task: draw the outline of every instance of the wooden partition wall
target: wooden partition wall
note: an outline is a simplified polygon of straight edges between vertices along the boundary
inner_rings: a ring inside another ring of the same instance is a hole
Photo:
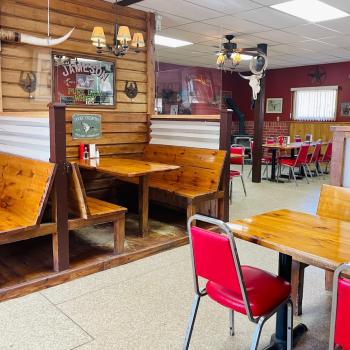
[[[290,124],[290,132],[291,140],[293,140],[296,135],[300,135],[303,140],[305,140],[305,135],[311,133],[313,136],[313,140],[321,139],[324,141],[329,141],[333,138],[333,134],[330,128],[332,126],[346,125],[350,125],[350,123],[336,122],[300,122],[292,121]]]
[[[97,143],[101,155],[118,154],[133,154],[142,152],[143,147],[149,140],[149,115],[154,111],[154,48],[153,44],[154,30],[154,15],[130,8],[117,6],[111,3],[101,0],[88,1],[82,0],[51,0],[51,11],[50,15],[52,36],[57,37],[67,33],[72,27],[76,27],[71,38],[62,44],[53,48],[43,48],[20,44],[3,42],[0,60],[0,112],[15,112],[32,111],[34,116],[36,112],[46,111],[48,116],[48,104],[51,100],[53,81],[51,56],[52,52],[68,53],[115,61],[116,69],[116,106],[112,109],[90,108],[67,108],[67,154],[68,158],[78,157],[78,144],[85,140],[73,141],[71,135],[71,119],[73,114],[77,112],[97,113],[102,115],[102,124],[103,138],[94,140],[89,138],[88,143]],[[47,0],[0,0],[0,27],[43,37],[47,34]],[[112,55],[97,55],[95,48],[91,43],[91,34],[94,26],[100,26],[104,28],[108,43],[113,42],[113,26],[116,23],[129,26],[132,32],[143,32],[148,48],[137,54],[131,52],[122,58],[116,58]],[[33,99],[29,99],[28,93],[23,90],[19,84],[21,73],[25,76],[26,72],[35,72],[37,76],[38,86]],[[126,80],[138,82],[139,95],[132,101],[123,93]]]

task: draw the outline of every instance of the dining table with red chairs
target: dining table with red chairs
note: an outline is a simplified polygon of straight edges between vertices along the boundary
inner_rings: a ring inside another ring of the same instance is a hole
[[[286,281],[291,282],[292,260],[297,261],[329,271],[334,271],[342,264],[350,261],[350,222],[338,219],[283,209],[269,212],[227,223],[230,229],[235,237],[279,252],[278,275]],[[287,349],[286,327],[288,320],[287,308],[281,308],[277,313],[275,333],[271,340],[271,345],[264,350]],[[299,324],[294,328],[294,346],[307,331],[307,325]]]
[[[281,143],[283,144],[277,143],[269,143],[263,144],[263,148],[270,150],[271,150],[271,175],[269,180],[273,182],[284,182],[282,181],[277,179],[276,172],[278,161],[277,155],[278,151],[290,151],[291,153],[290,158],[294,158],[296,150],[300,149],[300,148],[303,144],[307,144],[311,147],[315,147],[316,146],[318,142],[294,142],[289,144]],[[326,144],[324,143],[322,142],[322,144]]]

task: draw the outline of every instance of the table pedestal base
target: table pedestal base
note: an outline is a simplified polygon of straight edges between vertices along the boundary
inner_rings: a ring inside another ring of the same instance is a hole
[[[278,340],[274,334],[271,338],[271,340],[270,345],[264,348],[264,350],[286,350],[287,348],[287,344],[285,340]],[[302,323],[298,325],[293,329],[293,347],[295,347],[300,339],[308,330],[308,328]]]

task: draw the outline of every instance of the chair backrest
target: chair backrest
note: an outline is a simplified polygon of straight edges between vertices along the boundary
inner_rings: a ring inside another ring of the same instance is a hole
[[[325,152],[322,158],[322,161],[326,162],[330,162],[331,161],[332,153],[332,142],[329,142],[327,145]]]
[[[51,186],[53,182],[56,169],[55,164],[27,158],[15,155],[4,153],[0,153],[0,206],[11,212],[12,212],[23,218],[27,225],[36,225],[40,223],[42,217],[50,194]]]
[[[302,142],[302,140],[300,136],[298,135],[296,135],[294,139],[294,143],[295,142],[297,143]]]
[[[307,161],[308,154],[309,148],[310,146],[307,144],[302,144],[300,148],[297,156],[295,161],[295,165],[301,164],[305,164]]]
[[[150,175],[151,180],[169,181],[173,183],[189,184],[207,191],[217,191],[220,183],[221,177],[226,155],[226,151],[209,149],[188,147],[164,145],[152,144],[147,144],[144,149],[143,158],[144,160],[168,164],[179,165],[181,169],[165,172],[160,172]]]
[[[346,221],[350,221],[350,189],[347,188],[328,185],[323,185],[321,191],[320,197],[317,210],[317,215]]]
[[[235,155],[239,155],[242,157],[231,157],[230,159],[230,163],[236,165],[243,165],[244,163],[244,158],[245,148],[242,146],[235,146],[230,148],[230,153]]]
[[[333,350],[337,348],[344,350],[350,350],[349,324],[350,326],[350,281],[348,278],[340,277],[341,272],[350,268],[350,263],[339,266],[334,275],[333,288],[332,308],[331,315],[331,322],[330,333],[329,350]]]
[[[272,137],[268,137],[266,140],[266,144],[274,144],[276,142],[274,138]]]
[[[318,142],[314,148],[314,150],[310,159],[310,163],[316,163],[314,162],[318,161],[319,157],[321,151],[322,143]]]
[[[248,317],[251,313],[248,301],[243,279],[241,268],[237,251],[233,236],[227,225],[218,220],[198,215],[196,215],[188,220],[188,229],[192,254],[196,292],[199,292],[198,281],[198,277],[200,277],[218,284],[232,291],[244,300]],[[216,225],[221,229],[222,233],[218,233],[194,226],[190,226],[193,219],[210,223]]]
[[[251,161],[253,159],[254,147],[254,140],[251,140],[250,143]]]

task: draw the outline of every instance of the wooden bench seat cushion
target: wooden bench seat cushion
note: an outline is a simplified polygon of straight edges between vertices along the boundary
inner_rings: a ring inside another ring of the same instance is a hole
[[[124,213],[128,210],[126,208],[107,202],[91,197],[87,197],[87,204],[90,211],[90,216],[93,217],[99,217],[112,215],[120,213]]]
[[[53,180],[56,167],[55,164],[40,161],[4,153],[0,153],[0,231],[10,230],[16,227],[21,227],[34,226],[40,223],[46,205]]]

